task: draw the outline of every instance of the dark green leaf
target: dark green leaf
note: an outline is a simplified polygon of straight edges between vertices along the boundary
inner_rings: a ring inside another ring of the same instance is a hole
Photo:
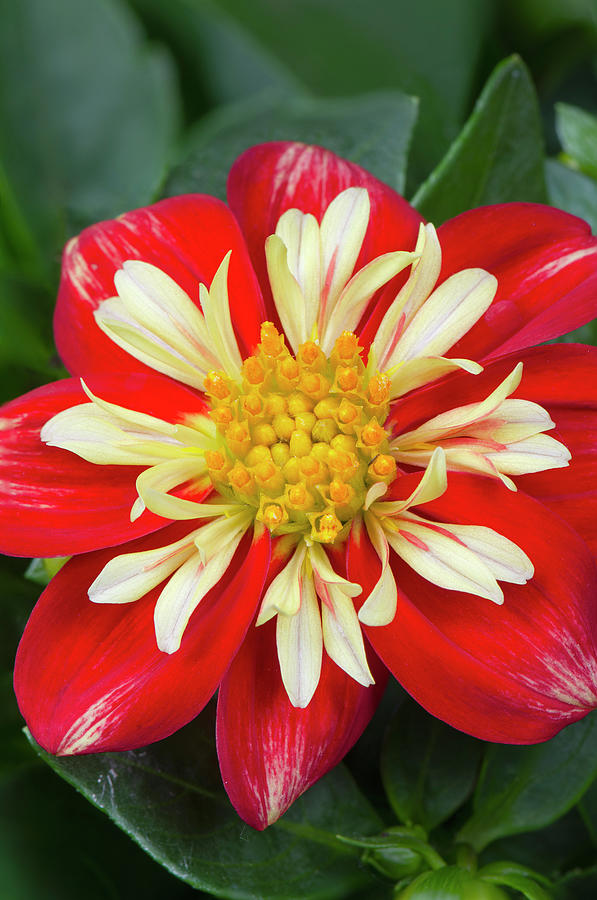
[[[389,92],[362,96],[354,99],[318,100],[306,97],[282,98],[268,94],[245,104],[226,107],[206,119],[193,135],[184,161],[176,168],[168,181],[166,192],[170,195],[198,190],[224,198],[228,170],[238,155],[253,144],[273,140],[294,140],[322,145],[366,168],[379,178],[398,190],[403,187],[409,142],[416,115],[416,101],[402,94]]]
[[[447,726],[428,714],[412,701],[403,704],[391,722],[382,753],[381,770],[385,789],[396,814],[404,823],[418,823],[430,830],[449,817],[466,800],[474,785],[483,746],[480,742]]]
[[[597,177],[597,117],[576,107],[561,103],[556,105],[556,128],[558,136],[567,155],[573,159],[583,172],[593,177]]]
[[[468,209],[487,204],[514,201],[544,201],[543,148],[541,125],[535,92],[528,72],[518,57],[512,57],[499,64],[491,76],[480,97],[470,118],[442,161],[416,193],[413,202],[426,218],[438,224]]]
[[[575,871],[571,872],[566,875],[556,883],[554,896],[559,900],[594,900],[597,895],[597,865],[583,871]]]
[[[554,160],[546,160],[546,179],[549,203],[554,206],[585,219],[591,225],[593,232],[597,232],[597,181],[590,177],[572,169],[568,166]]]
[[[216,0],[218,7],[231,15],[290,70],[315,94],[329,96],[348,95],[383,89],[400,89],[421,99],[421,120],[416,134],[418,179],[435,164],[455,136],[468,110],[491,21],[493,4],[487,0],[429,0],[415,4],[407,0],[378,0],[374,3],[348,3],[344,0],[252,0]]]
[[[76,0],[19,0],[0,0],[0,82],[11,86],[0,98],[1,163],[4,169],[4,192],[15,202],[3,206],[2,231],[23,266],[31,261],[38,241],[48,261],[53,262],[65,236],[87,224],[149,201],[159,184],[171,146],[177,110],[170,65],[164,54],[143,47],[137,28],[125,9],[112,0],[81,3]]]
[[[195,900],[207,896],[178,881],[158,866],[87,802],[40,763],[21,733],[22,742],[33,764],[0,783],[0,894],[4,900],[130,900]]]
[[[381,823],[343,767],[338,767],[295,803],[291,810],[276,825],[257,833],[240,820],[228,802],[220,782],[214,748],[212,710],[208,710],[175,736],[145,749],[119,754],[112,753],[74,758],[53,758],[37,748],[44,761],[101,809],[158,861],[191,885],[230,898],[250,898],[343,897],[370,876],[358,867],[358,851],[339,842],[334,835],[338,832],[358,833],[379,831]]]
[[[222,103],[233,102],[270,88],[291,93],[301,89],[296,78],[285,66],[282,60],[256,41],[252,34],[231,17],[210,3],[187,0],[171,0],[166,4],[161,0],[130,0],[133,6],[153,34],[169,44],[183,73],[182,85],[186,104],[191,114],[203,111],[208,102]]]
[[[548,742],[528,747],[494,745],[488,748],[475,797],[473,815],[460,831],[460,839],[473,845],[478,851],[497,838],[539,828],[553,822],[573,806],[588,788],[597,773],[597,756],[594,751],[597,738],[597,716],[593,714],[565,729]]]

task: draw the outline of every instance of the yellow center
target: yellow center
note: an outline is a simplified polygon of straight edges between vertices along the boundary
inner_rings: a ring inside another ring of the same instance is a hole
[[[314,340],[303,343],[294,358],[273,323],[265,322],[261,328],[261,341],[255,354],[243,361],[241,382],[234,381],[221,372],[210,372],[205,383],[211,407],[210,414],[222,438],[221,449],[205,452],[209,475],[218,493],[254,507],[256,517],[275,535],[299,531],[316,542],[331,543],[346,536],[350,521],[363,504],[367,489],[375,482],[391,483],[396,475],[396,465],[389,453],[388,436],[382,426],[387,417],[390,382],[386,375],[368,371],[361,358],[362,351],[354,334],[345,331],[337,340],[328,359]]]

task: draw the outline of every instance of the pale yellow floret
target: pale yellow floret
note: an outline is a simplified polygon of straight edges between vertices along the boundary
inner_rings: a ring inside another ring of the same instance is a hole
[[[509,475],[519,475],[566,466],[570,459],[570,453],[564,445],[542,432],[555,427],[548,413],[539,405],[526,400],[508,398],[519,386],[522,376],[522,363],[519,363],[485,400],[446,411],[413,430],[399,435],[391,442],[391,449],[398,461],[406,464],[423,466],[427,465],[436,447],[443,446],[449,470],[474,472],[501,480],[509,489],[516,490],[516,486]]]
[[[279,613],[276,620],[276,642],[282,680],[286,691],[292,705],[299,708],[305,708],[309,703],[318,685],[321,671],[323,647],[321,616],[312,577],[307,577],[302,579],[301,603],[296,613],[291,615]]]
[[[210,291],[203,285],[199,286],[205,309],[205,316],[182,289],[165,273],[151,264],[135,260],[126,261],[115,277],[115,286],[119,296],[102,301],[94,314],[97,324],[119,347],[154,369],[190,386],[202,388],[206,374],[215,368],[237,375],[241,360],[230,319],[227,285],[229,254],[227,254],[213,279]]]

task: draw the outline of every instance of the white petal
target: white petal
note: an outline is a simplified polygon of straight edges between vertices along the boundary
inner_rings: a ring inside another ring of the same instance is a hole
[[[438,498],[447,490],[446,455],[442,447],[437,447],[433,452],[423,475],[421,479],[409,497],[401,501],[378,502],[375,508],[377,513],[392,516],[400,513],[408,508],[426,503]]]
[[[320,232],[323,272],[323,287],[319,318],[319,332],[322,333],[338,298],[351,276],[358,258],[368,225],[370,213],[370,198],[365,188],[352,187],[341,192],[329,205],[321,221]]]
[[[479,558],[485,563],[496,579],[510,583],[525,584],[534,574],[533,564],[526,554],[514,543],[492,529],[482,526],[469,526],[449,524],[442,526],[455,535]]]
[[[281,238],[287,249],[287,266],[300,288],[304,303],[304,324],[300,342],[307,341],[318,318],[321,289],[321,252],[319,224],[313,215],[303,213],[296,209],[290,209],[282,215],[276,227],[276,235]]]
[[[519,386],[522,376],[523,363],[518,363],[512,371],[485,400],[452,409],[438,415],[412,431],[398,436],[391,444],[392,449],[400,452],[412,446],[454,436],[460,433],[468,433],[469,426],[476,425],[484,419],[493,415],[503,402]]]
[[[365,686],[373,684],[374,680],[368,665],[361,629],[352,600],[336,587],[332,587],[329,592],[332,609],[324,602],[321,607],[323,639],[325,648],[331,659],[351,677],[359,683]]]
[[[397,589],[392,570],[389,564],[389,545],[385,534],[377,516],[373,514],[366,514],[365,521],[367,531],[372,544],[380,560],[382,567],[381,575],[359,612],[358,617],[364,624],[372,626],[381,626],[389,624],[395,617],[397,605]]]
[[[358,595],[362,592],[362,588],[359,584],[351,582],[341,576],[335,572],[325,551],[320,544],[315,543],[309,549],[309,560],[314,571],[320,581],[328,585],[333,585],[340,589],[346,596],[353,597]]]
[[[483,371],[483,367],[474,361],[463,359],[450,359],[443,357],[423,357],[409,360],[390,369],[385,373],[391,378],[390,399],[395,399],[417,388],[430,383],[456,370],[462,370],[475,375]]]
[[[102,302],[94,313],[95,320],[99,328],[116,344],[126,352],[155,370],[191,386],[202,388],[206,373],[215,366],[190,350],[183,356],[159,336],[151,332],[142,326],[129,314],[121,300],[117,298],[111,298]]]
[[[503,593],[487,565],[466,547],[445,534],[419,523],[409,516],[400,522],[401,532],[396,534],[387,531],[388,541],[395,552],[412,568],[425,579],[443,588],[472,594],[487,598],[498,604],[503,603]],[[406,538],[405,533],[412,535],[413,541]]]
[[[317,687],[321,671],[323,645],[321,619],[312,577],[304,577],[300,609],[293,615],[279,614],[277,618],[276,640],[282,680],[291,703],[295,707],[304,708],[308,705]]]
[[[415,253],[420,254],[419,258],[414,262],[408,279],[385,314],[372,345],[372,350],[379,369],[384,371],[394,365],[393,352],[402,333],[416,312],[428,297],[436,283],[441,267],[441,250],[434,226],[430,224],[420,226]]]
[[[266,239],[265,247],[268,275],[276,307],[285,333],[295,354],[300,344],[306,340],[305,300],[299,285],[290,271],[287,261],[287,249],[281,238],[276,235],[271,235]]]
[[[172,577],[168,582],[157,601],[154,613],[154,620],[157,643],[160,650],[170,654],[179,649],[184,631],[192,614],[206,594],[221,580],[228,568],[242,538],[242,533],[227,544],[204,565],[201,561],[199,553],[195,553]]]
[[[375,292],[416,259],[415,254],[403,251],[397,251],[379,256],[361,269],[349,282],[333,306],[329,304],[327,321],[320,329],[322,350],[329,355],[337,338],[344,330],[353,331],[358,324],[369,301]]]
[[[261,625],[280,612],[291,617],[300,609],[304,579],[303,564],[306,552],[306,544],[301,540],[289,561],[271,583],[262,601],[261,607],[256,622],[257,626]]]
[[[234,513],[238,508],[238,504],[208,504],[171,496],[168,491],[191,480],[199,482],[204,477],[207,470],[205,460],[201,457],[187,456],[158,464],[140,474],[136,482],[136,488],[147,509],[164,518],[178,520],[206,517],[214,517],[221,514]]]
[[[438,287],[419,310],[402,335],[392,356],[393,363],[423,356],[443,356],[481,317],[491,304],[497,289],[497,278],[481,269],[467,269],[453,275]]]
[[[495,453],[488,453],[487,458],[498,468],[500,472],[512,475],[519,475],[568,466],[571,456],[570,452],[564,444],[545,434],[538,434],[523,440],[507,445],[506,449]]]
[[[141,598],[176,570],[191,556],[195,554],[196,550],[194,542],[196,530],[193,530],[189,535],[174,543],[152,550],[118,555],[109,561],[91,585],[89,589],[89,599],[96,603],[129,603]]]
[[[219,363],[216,368],[223,369],[231,378],[235,379],[239,377],[242,364],[242,360],[231,320],[228,292],[228,273],[231,250],[224,258],[215,274],[208,292],[204,285],[200,285],[200,298],[206,324],[209,334],[210,344]]]

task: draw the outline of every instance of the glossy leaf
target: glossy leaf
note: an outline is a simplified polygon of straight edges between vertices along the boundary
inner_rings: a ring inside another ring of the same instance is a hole
[[[518,57],[512,57],[499,64],[492,74],[476,104],[472,115],[442,161],[418,190],[412,202],[426,218],[438,224],[468,209],[488,204],[515,201],[545,201],[545,190],[543,172],[543,145],[537,99],[528,71]]]
[[[597,758],[595,754],[595,742],[597,738],[597,716],[593,714],[565,729],[548,742],[527,747],[492,745],[487,750],[474,801],[474,813],[459,832],[459,839],[469,843],[479,851],[498,838],[543,827],[554,821],[572,807],[588,788],[597,773]]]
[[[264,47],[284,64],[312,92],[329,96],[348,95],[383,89],[400,89],[420,98],[422,119],[415,138],[417,146],[415,163],[419,178],[436,163],[454,136],[467,111],[484,48],[484,39],[491,22],[492,4],[486,0],[427,0],[421,4],[408,3],[403,0],[375,0],[375,4],[361,3],[346,4],[345,0],[295,0],[291,3],[276,4],[266,0],[256,0],[249,4],[242,0],[216,0],[217,6],[231,16]]]
[[[577,107],[561,103],[556,105],[556,129],[565,152],[573,159],[583,172],[597,178],[597,117]]]
[[[545,172],[549,200],[550,204],[582,218],[590,223],[594,232],[597,231],[597,181],[592,178],[565,165],[555,160],[547,160]]]
[[[112,0],[81,4],[75,0],[24,0],[18,3],[0,0],[0,81],[11,85],[0,101],[0,132],[4,137],[0,153],[0,168],[4,167],[6,191],[15,202],[5,209],[3,225],[22,262],[30,258],[37,240],[50,262],[68,235],[82,226],[149,201],[158,186],[173,137],[177,107],[170,63],[163,53],[142,47],[139,31],[124,8]],[[10,77],[17,70],[19,78]]]
[[[341,765],[295,803],[289,813],[263,833],[252,830],[239,819],[226,798],[219,778],[213,738],[213,710],[209,707],[196,721],[167,740],[135,752],[54,758],[36,747],[38,754],[59,774],[73,785],[170,871],[193,886],[226,897],[244,898],[343,897],[369,877],[358,867],[358,851],[341,844],[335,836],[341,829],[350,833],[380,830],[380,821]]]
[[[227,174],[235,159],[250,146],[266,141],[291,140],[321,145],[358,164],[398,190],[403,190],[410,136],[416,119],[417,104],[413,98],[397,92],[382,92],[349,99],[325,100],[300,96],[284,99],[277,94],[267,93],[244,103],[224,107],[204,120],[191,136],[183,162],[172,172],[166,186],[167,195],[199,191],[225,199]]]
[[[390,724],[381,756],[381,772],[386,792],[396,814],[404,823],[417,823],[430,830],[446,819],[466,800],[474,785],[483,746],[480,742],[444,724],[431,716],[412,701],[402,705]]]

